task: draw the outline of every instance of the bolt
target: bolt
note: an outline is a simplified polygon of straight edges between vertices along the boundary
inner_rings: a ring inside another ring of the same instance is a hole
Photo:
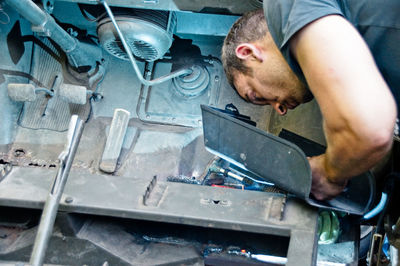
[[[77,37],[78,36],[78,32],[76,31],[72,28],[68,28],[67,31],[72,37]]]
[[[215,76],[214,81],[217,82],[219,81],[219,76],[217,76],[219,75]]]
[[[103,94],[102,96],[99,92],[98,94],[95,94],[94,101],[97,102],[103,99]]]
[[[15,150],[14,151],[14,156],[16,157],[20,157],[24,155],[25,155],[26,152],[22,149],[17,149]]]
[[[245,161],[246,159],[246,154],[242,153],[241,152],[240,157],[241,159]]]
[[[69,203],[68,204],[73,202],[73,198],[72,197],[68,197],[65,199],[65,203]]]

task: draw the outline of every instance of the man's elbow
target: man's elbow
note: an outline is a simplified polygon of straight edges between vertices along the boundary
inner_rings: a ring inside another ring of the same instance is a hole
[[[396,105],[393,98],[390,98],[375,111],[375,115],[370,117],[366,122],[367,127],[365,127],[367,134],[363,136],[367,139],[368,146],[371,152],[379,157],[382,156],[382,157],[392,148],[394,130],[396,122],[397,114],[397,110]]]
[[[391,149],[393,142],[393,138],[395,119],[392,120],[394,121],[389,121],[384,125],[374,130],[374,132],[370,132],[370,133],[366,142],[367,147],[366,147],[372,157],[376,157],[376,160],[379,160],[386,155],[389,150]]]
[[[385,153],[391,148],[393,141],[393,131],[383,130],[381,132],[377,132],[374,137],[373,140],[375,148],[375,149],[380,150]]]

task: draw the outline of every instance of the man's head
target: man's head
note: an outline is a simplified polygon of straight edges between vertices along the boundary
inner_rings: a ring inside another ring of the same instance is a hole
[[[270,104],[278,113],[282,115],[286,114],[287,110],[295,108],[297,105],[310,100],[312,96],[308,89],[297,77],[292,71],[273,41],[268,29],[263,10],[259,9],[245,14],[234,23],[225,39],[222,50],[222,61],[227,78],[230,84],[235,87],[240,96],[246,100],[255,104]]]

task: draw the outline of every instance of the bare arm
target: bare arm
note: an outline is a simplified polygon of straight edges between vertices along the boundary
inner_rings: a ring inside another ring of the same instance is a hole
[[[309,158],[313,174],[313,181],[312,192],[317,199],[323,199],[330,198],[340,193],[348,179],[369,169],[382,159],[391,147],[393,130],[396,117],[396,105],[389,89],[376,66],[368,47],[353,26],[338,14],[324,17],[309,24],[293,37],[290,44],[291,51],[301,66],[310,88],[320,106],[324,119],[324,130],[328,145],[325,155]]]

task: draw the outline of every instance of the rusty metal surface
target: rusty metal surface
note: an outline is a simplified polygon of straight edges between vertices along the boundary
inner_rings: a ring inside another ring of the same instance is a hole
[[[236,223],[229,229],[244,230],[249,230],[254,227],[256,231],[266,222],[273,222],[277,226],[273,231],[280,234],[288,230],[280,226],[279,221],[284,224],[288,223],[298,227],[312,223],[312,208],[302,207],[302,221],[298,222],[289,217],[297,212],[293,208],[293,200],[289,200],[283,216],[281,210],[286,198],[282,195],[278,194],[236,190],[158,181],[153,183],[153,189],[148,191],[149,197],[161,186],[166,187],[162,191],[157,204],[147,206],[143,204],[143,196],[146,192],[151,182],[145,178],[140,180],[136,179],[102,175],[93,175],[84,170],[71,170],[71,175],[62,198],[60,208],[67,211],[86,212],[97,214],[132,216],[132,218],[146,218],[150,215],[172,222],[192,223],[195,216],[207,221],[207,226],[212,227],[219,225],[228,226],[222,221],[230,219]],[[55,172],[51,170],[39,168],[14,167],[13,171],[0,184],[0,204],[18,207],[41,208]],[[68,198],[72,198],[69,203],[64,202]],[[206,216],[202,211],[209,212]],[[307,217],[307,211],[311,216]]]
[[[209,187],[167,182],[157,182],[149,193],[157,190],[157,186],[166,186],[159,194],[157,204],[143,205],[143,197],[149,185],[149,181],[145,179],[136,179],[102,175],[93,175],[84,170],[72,170],[60,206],[60,210],[71,212],[85,213],[153,221],[173,223],[267,234],[287,236],[291,238],[288,251],[289,265],[297,265],[299,258],[294,257],[301,255],[302,265],[309,265],[315,258],[317,222],[317,211],[294,198],[285,199],[283,195],[278,194]],[[0,205],[5,206],[36,208],[42,208],[55,171],[41,168],[30,168],[14,167],[10,174],[0,183]]]

